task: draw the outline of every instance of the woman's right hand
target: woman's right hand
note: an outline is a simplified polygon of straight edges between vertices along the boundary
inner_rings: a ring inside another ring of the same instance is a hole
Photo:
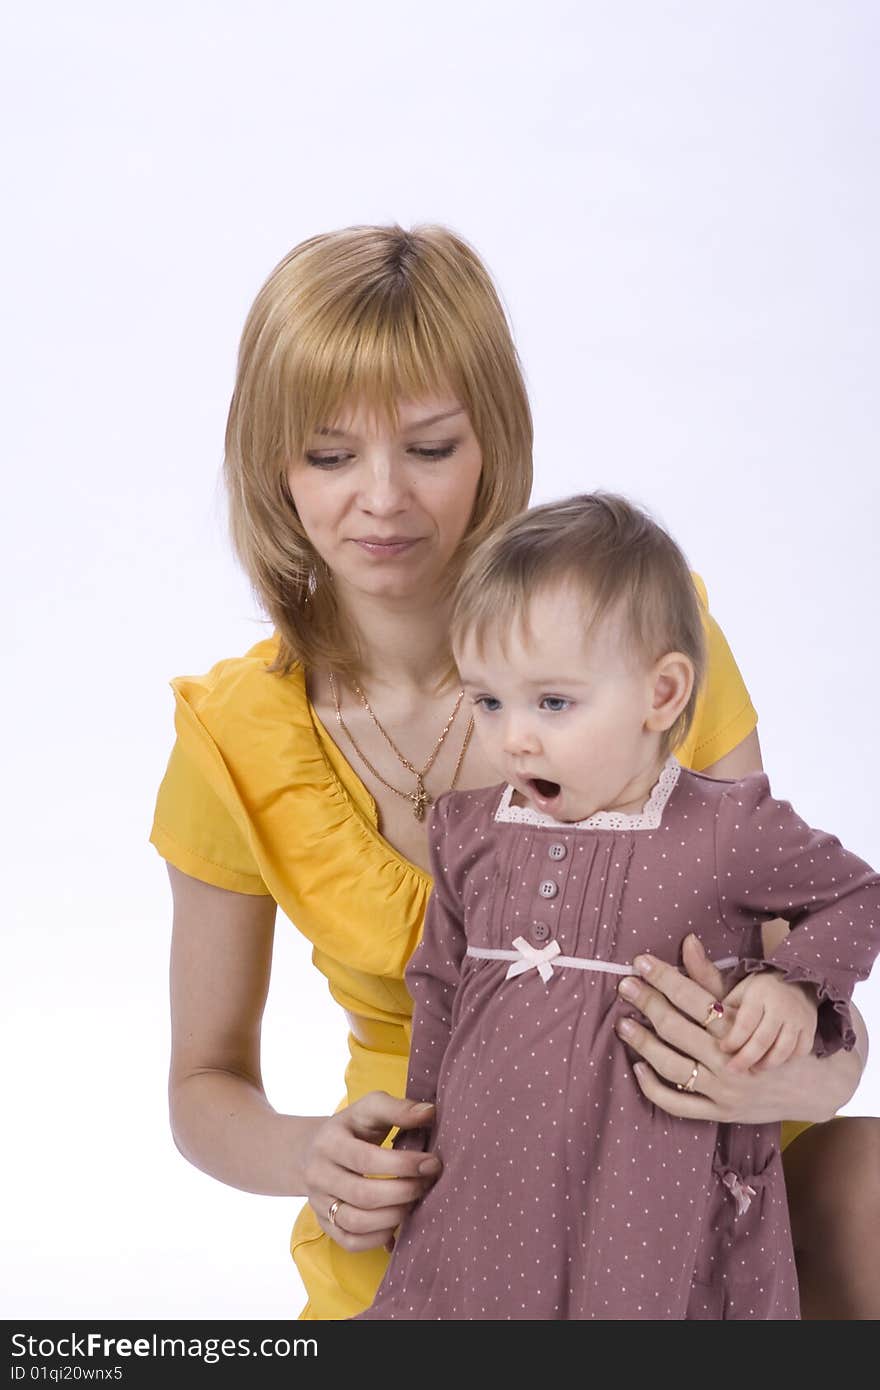
[[[380,1147],[394,1125],[405,1131],[430,1125],[435,1107],[397,1098],[383,1091],[374,1090],[318,1125],[301,1159],[306,1194],[323,1230],[344,1249],[355,1252],[378,1247],[391,1248],[394,1232],[414,1202],[420,1199],[441,1172],[441,1162],[435,1154]],[[334,1221],[330,1221],[330,1209],[336,1203]]]

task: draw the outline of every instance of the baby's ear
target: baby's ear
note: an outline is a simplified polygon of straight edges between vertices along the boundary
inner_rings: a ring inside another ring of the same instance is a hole
[[[664,656],[653,666],[651,677],[650,706],[644,726],[654,732],[664,732],[671,728],[688,703],[694,685],[694,668],[690,658],[679,652],[673,652]]]

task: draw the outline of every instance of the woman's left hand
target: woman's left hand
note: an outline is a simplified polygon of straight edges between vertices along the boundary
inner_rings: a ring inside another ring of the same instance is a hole
[[[624,1036],[622,1018],[616,1029],[624,1042],[644,1059],[634,1065],[638,1083],[646,1098],[668,1113],[680,1117],[724,1123],[764,1124],[787,1120],[824,1121],[847,1099],[847,1085],[856,1085],[860,1060],[848,1053],[822,1059],[812,1056],[796,1057],[771,1070],[741,1072],[730,1069],[730,1056],[718,1044],[732,1026],[736,1010],[730,1005],[720,1017],[707,1021],[711,1004],[726,997],[722,976],[707,958],[697,938],[689,936],[682,951],[686,974],[653,956],[636,957],[650,968],[621,981],[621,1001],[635,1006],[652,1026],[630,1019],[631,1031]]]

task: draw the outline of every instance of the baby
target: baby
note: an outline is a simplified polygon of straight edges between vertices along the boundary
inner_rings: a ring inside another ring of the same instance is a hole
[[[787,804],[773,799],[763,773],[731,783],[688,772],[674,758],[692,720],[705,660],[701,603],[680,550],[659,526],[621,498],[596,493],[532,509],[490,537],[473,556],[457,588],[452,623],[454,652],[483,746],[501,785],[442,796],[433,810],[430,839],[434,885],[420,945],[406,972],[415,1007],[407,1096],[437,1105],[430,1147],[443,1159],[443,1174],[405,1221],[385,1279],[365,1319],[798,1319],[799,1304],[777,1125],[728,1125],[676,1118],[654,1107],[641,1092],[614,1029],[627,1011],[617,989],[639,952],[678,960],[683,937],[695,933],[727,974],[724,1006],[706,997],[699,1022],[718,1032],[732,1068],[779,1066],[791,1057],[853,1047],[848,1001],[880,948],[880,877],[829,835],[810,829]],[[781,915],[792,930],[772,956],[762,957],[760,924]],[[682,1055],[678,1089],[700,1092],[705,1069]],[[397,1145],[426,1142],[418,1132],[397,1137]]]

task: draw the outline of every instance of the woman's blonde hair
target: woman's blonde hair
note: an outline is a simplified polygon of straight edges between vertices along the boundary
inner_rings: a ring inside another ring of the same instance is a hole
[[[280,634],[279,651],[269,670],[287,674],[296,662],[357,677],[363,667],[358,642],[336,601],[332,579],[302,528],[289,491],[286,474],[290,459],[301,456],[309,436],[347,404],[362,405],[395,424],[398,398],[418,399],[448,388],[465,408],[482,452],[482,470],[468,531],[448,578],[450,592],[465,557],[495,528],[527,505],[531,484],[532,421],[524,381],[508,324],[490,275],[471,246],[444,227],[363,226],[320,235],[298,245],[277,266],[259,292],[244,326],[226,432],[224,476],[229,495],[231,541],[257,596]]]
[[[683,744],[691,725],[708,658],[700,600],[682,551],[665,530],[646,513],[621,496],[598,492],[537,506],[501,527],[471,556],[462,573],[453,600],[450,635],[457,649],[465,636],[471,636],[480,650],[490,632],[504,634],[519,623],[528,637],[528,603],[531,596],[556,586],[568,585],[584,598],[584,635],[611,611],[620,612],[629,638],[638,653],[651,664],[668,653],[679,652],[689,658],[695,673],[689,701],[675,722],[661,737],[661,750],[664,754]]]

